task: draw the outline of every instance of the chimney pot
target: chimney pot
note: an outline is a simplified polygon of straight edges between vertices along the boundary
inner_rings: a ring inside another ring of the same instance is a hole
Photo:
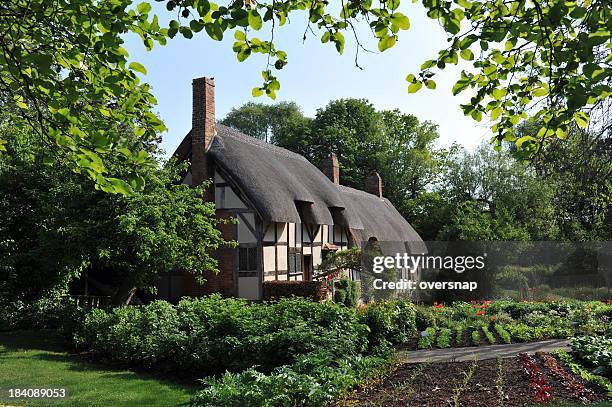
[[[382,189],[382,179],[378,173],[374,172],[371,176],[366,177],[365,184],[365,191],[375,195],[382,199],[383,198]]]
[[[331,153],[328,157],[323,160],[322,167],[322,172],[335,184],[339,184],[340,180],[339,165],[337,157],[335,153]]]

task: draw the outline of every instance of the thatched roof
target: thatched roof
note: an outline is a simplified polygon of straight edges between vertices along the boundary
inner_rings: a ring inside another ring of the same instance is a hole
[[[275,222],[302,222],[301,215],[308,218],[309,223],[328,224],[339,223],[352,229],[355,236],[362,241],[366,241],[373,236],[379,241],[397,241],[402,242],[421,241],[420,237],[389,201],[363,191],[335,184],[328,179],[323,173],[302,156],[279,147],[248,136],[221,124],[216,124],[217,133],[208,152],[222,170],[249,200],[263,219]],[[174,154],[180,159],[187,159],[190,153],[191,137],[187,135]]]

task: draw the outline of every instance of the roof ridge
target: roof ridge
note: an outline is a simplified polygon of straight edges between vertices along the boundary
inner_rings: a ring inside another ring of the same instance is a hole
[[[290,158],[298,159],[308,161],[305,157],[289,150],[272,144],[262,140],[255,138],[223,124],[217,123],[217,128],[223,130],[221,134],[217,131],[217,135],[221,135],[221,137],[230,137],[260,148],[266,149],[276,154]]]

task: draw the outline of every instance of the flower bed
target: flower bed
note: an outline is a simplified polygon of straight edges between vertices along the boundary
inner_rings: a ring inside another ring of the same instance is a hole
[[[546,403],[552,398],[551,391],[552,387],[549,385],[548,381],[533,358],[529,355],[525,353],[519,354],[519,356],[525,372],[529,378],[531,388],[535,391],[534,400],[538,403]]]
[[[591,390],[586,388],[580,381],[558,364],[556,359],[549,354],[542,352],[537,352],[536,355],[542,362],[551,374],[565,386],[567,390],[571,392],[577,400],[584,402],[592,401],[596,396]]]

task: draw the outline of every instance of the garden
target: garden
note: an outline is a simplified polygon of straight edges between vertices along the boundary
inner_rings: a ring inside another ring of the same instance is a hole
[[[185,298],[175,305],[162,301],[155,301],[145,305],[89,310],[79,307],[69,298],[1,307],[5,335],[21,335],[19,329],[43,329],[44,337],[61,334],[71,354],[78,355],[91,369],[128,371],[147,376],[146,380],[174,380],[167,392],[183,390],[176,403],[188,392],[191,406],[429,405],[478,406],[491,405],[522,406],[557,402],[604,405],[612,396],[612,304],[597,301],[527,302],[504,301],[422,305],[399,299],[381,301],[354,306],[295,298],[259,303],[213,295],[195,299]],[[570,338],[568,350],[522,354],[502,359],[413,363],[402,358],[403,351],[411,349],[430,349],[537,341],[548,338]],[[77,394],[78,383],[67,381],[75,389],[68,389]]]

